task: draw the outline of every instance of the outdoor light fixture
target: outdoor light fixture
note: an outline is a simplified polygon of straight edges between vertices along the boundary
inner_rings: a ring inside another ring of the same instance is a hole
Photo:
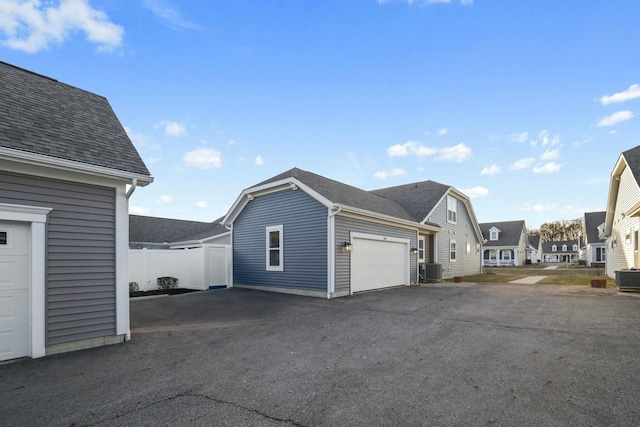
[[[412,250],[410,250],[413,255],[414,253],[414,255],[418,253],[418,248],[414,247],[412,248],[410,249]]]
[[[352,243],[348,242],[343,242],[342,246],[343,250],[343,251],[350,252],[352,249]]]

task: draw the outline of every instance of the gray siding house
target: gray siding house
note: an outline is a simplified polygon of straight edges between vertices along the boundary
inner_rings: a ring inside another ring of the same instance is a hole
[[[611,175],[603,236],[606,240],[607,253],[606,258],[606,274],[611,277],[615,277],[615,271],[636,268],[640,268],[640,257],[639,253],[640,237],[640,145],[622,153],[615,165]]]
[[[600,237],[604,230],[604,226],[606,211],[600,212],[588,212],[584,214],[583,229],[583,256],[587,266],[591,266],[604,267],[606,260],[606,240]]]
[[[130,337],[127,269],[128,229],[128,198],[137,187],[149,184],[153,179],[105,98],[0,61],[0,252],[1,277],[0,283],[0,360],[39,356],[124,341]]]
[[[483,248],[483,256],[482,261],[484,266],[522,266],[526,264],[529,243],[526,231],[525,220],[518,220],[516,221],[510,221],[490,223],[481,223],[480,228],[483,234],[485,241]]]
[[[230,228],[233,259],[233,286],[329,298],[352,294],[356,292],[395,286],[406,286],[418,281],[418,266],[423,260],[437,262],[439,257],[446,257],[447,266],[454,265],[457,269],[445,269],[452,275],[464,271],[480,272],[479,254],[475,252],[480,233],[477,224],[473,227],[474,216],[468,214],[463,194],[455,191],[460,207],[450,201],[450,207],[459,215],[453,219],[461,229],[444,238],[442,255],[438,255],[439,240],[435,235],[443,231],[442,226],[427,219],[427,213],[438,211],[428,207],[412,210],[413,198],[404,204],[386,195],[388,189],[377,191],[365,191],[309,172],[294,168],[243,191],[222,221],[223,225]],[[450,245],[450,240],[458,239],[461,246]],[[472,253],[465,253],[466,246],[475,248]],[[446,223],[446,206],[441,215]]]

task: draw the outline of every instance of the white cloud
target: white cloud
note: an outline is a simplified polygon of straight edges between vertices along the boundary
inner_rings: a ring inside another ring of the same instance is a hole
[[[509,135],[509,139],[511,142],[524,143],[528,140],[529,136],[529,133],[525,131],[526,132],[514,133]]]
[[[603,117],[597,124],[598,127],[603,127],[612,126],[617,124],[631,119],[634,115],[632,111],[626,110],[624,111],[620,111],[612,114],[608,116]]]
[[[423,157],[433,155],[438,152],[438,148],[425,147],[419,142],[414,141],[410,141],[403,144],[397,144],[392,146],[387,149],[387,154],[392,157],[401,156],[408,156],[410,153],[419,157]]]
[[[464,144],[461,143],[456,146],[445,148],[439,150],[439,155],[435,160],[442,161],[447,161],[462,162],[468,160],[471,155],[472,149]]]
[[[155,143],[150,140],[145,134],[139,133],[134,132],[130,127],[124,126],[125,131],[132,142],[136,147],[139,151],[150,150],[160,150],[161,148],[160,144]]]
[[[604,96],[599,99],[602,105],[606,106],[613,103],[621,103],[633,99],[640,98],[640,84],[632,84],[629,88],[624,91]]]
[[[146,162],[146,163],[151,164],[157,163],[161,161],[161,158],[159,157],[149,157]]]
[[[536,212],[538,213],[545,212],[553,210],[557,208],[557,204],[552,203],[546,204],[531,204],[527,203],[523,205],[518,209],[522,212]]]
[[[172,137],[178,137],[186,135],[187,131],[185,125],[174,121],[165,120],[165,121],[158,122],[155,126],[157,128],[164,127],[164,135]]]
[[[525,158],[517,161],[513,163],[510,167],[510,169],[515,170],[526,169],[532,167],[536,160],[535,158]]]
[[[38,0],[1,0],[0,5],[0,30],[7,38],[0,43],[10,48],[30,53],[35,53],[43,49],[47,49],[51,43],[62,43],[74,33],[78,31],[85,33],[87,40],[98,45],[100,51],[112,51],[121,44],[124,31],[122,27],[111,22],[105,13],[90,6],[87,0],[61,0],[56,7],[48,0],[44,5]]]
[[[207,148],[198,148],[189,152],[185,153],[182,159],[185,165],[199,167],[206,169],[219,168],[222,161],[220,152],[216,150]]]
[[[449,130],[446,128],[439,128],[437,134],[438,132],[438,136],[443,136],[447,134],[448,134]]]
[[[494,175],[500,173],[501,169],[499,165],[495,164],[492,165],[488,167],[483,168],[480,174],[483,175]]]
[[[261,155],[258,155],[255,159],[254,163],[256,164],[254,165],[260,166],[264,164],[264,161]]]
[[[129,214],[138,215],[145,215],[149,213],[149,210],[150,209],[137,206],[129,206]]]
[[[227,146],[232,146],[237,144],[237,142],[233,139],[232,139],[227,142]]]
[[[206,201],[197,201],[195,204],[196,207],[202,209],[206,208],[208,204]]]
[[[561,167],[561,165],[554,162],[550,162],[543,165],[534,167],[533,170],[534,173],[551,173],[559,171]]]
[[[200,30],[203,28],[200,25],[190,22],[182,17],[181,12],[175,7],[168,2],[163,0],[144,0],[144,6],[165,22],[170,27],[174,29],[179,29]]]
[[[538,135],[538,139],[529,141],[531,146],[536,147],[539,145],[543,147],[550,146],[554,146],[560,143],[560,138],[558,134],[550,135],[547,130],[541,130]]]
[[[172,199],[170,196],[166,195],[163,195],[155,201],[158,204],[163,205],[172,203]]]
[[[479,186],[477,186],[472,188],[466,189],[461,189],[460,191],[465,194],[470,198],[475,198],[487,196],[489,194],[489,190],[487,188]]]
[[[401,168],[394,168],[388,171],[379,171],[374,174],[375,178],[384,180],[388,177],[398,176],[406,174],[405,170]]]
[[[552,150],[547,150],[540,156],[540,160],[545,161],[557,159],[559,156],[559,149],[556,149]]]

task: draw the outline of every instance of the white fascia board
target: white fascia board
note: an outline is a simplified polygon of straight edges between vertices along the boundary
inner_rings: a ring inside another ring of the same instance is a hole
[[[444,231],[442,228],[429,225],[408,220],[398,218],[361,209],[339,204],[336,204],[335,207],[340,208],[342,213],[350,213],[379,220],[385,222],[412,228],[413,229],[421,229],[436,232]]]
[[[606,237],[611,236],[615,212],[615,207],[618,195],[620,178],[627,165],[623,155],[621,154],[611,174],[607,205],[605,219],[605,227],[602,235]]]
[[[121,179],[129,181],[137,180],[137,185],[141,186],[145,186],[153,182],[154,178],[150,176],[94,165],[84,163],[70,160],[12,149],[4,147],[0,147],[0,159],[35,165],[48,167],[67,171],[78,172],[103,177]]]
[[[199,244],[202,245],[206,245],[206,242],[211,239],[226,236],[232,234],[229,230],[228,232],[222,233],[196,240],[180,241],[170,243],[169,246],[172,249],[177,248],[181,248],[187,246],[191,246]],[[225,244],[221,246],[226,246]]]
[[[329,209],[335,204],[294,177],[289,177],[284,179],[261,185],[248,188],[243,190],[221,222],[225,226],[231,224],[237,217],[249,201],[256,197],[276,192],[290,189],[293,190],[301,189]]]

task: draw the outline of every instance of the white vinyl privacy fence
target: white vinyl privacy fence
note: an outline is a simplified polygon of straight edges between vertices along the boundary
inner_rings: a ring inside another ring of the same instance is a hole
[[[129,249],[129,282],[137,282],[140,291],[153,290],[157,289],[157,278],[167,276],[175,277],[179,280],[178,287],[183,288],[203,290],[213,287],[230,285],[231,279],[231,248],[227,245],[211,245],[192,249],[177,250]]]

